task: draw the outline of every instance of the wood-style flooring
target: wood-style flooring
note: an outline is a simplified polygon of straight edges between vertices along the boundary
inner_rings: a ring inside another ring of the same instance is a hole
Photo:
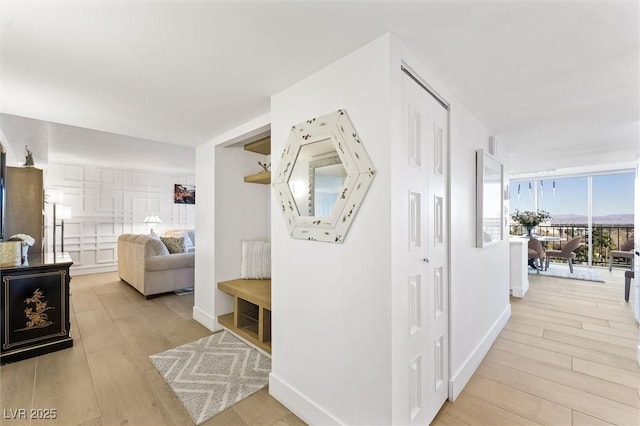
[[[623,301],[623,272],[602,269],[605,284],[530,275],[530,289],[524,299],[512,298],[512,317],[475,374],[454,403],[447,402],[434,421],[433,425],[640,425],[640,370],[634,357],[639,335],[632,304]],[[74,277],[72,281],[72,325],[74,332],[73,348],[0,367],[0,408],[56,408],[58,417],[55,421],[14,421],[0,418],[2,425],[42,424],[77,425],[193,425],[190,417],[148,360],[148,355],[198,339],[211,333],[191,318],[193,296],[166,295],[147,300],[112,273]],[[305,424],[276,400],[265,389],[209,420],[205,425],[300,425]]]
[[[601,269],[601,274],[606,282],[600,283],[529,275],[530,288],[524,299],[511,298],[512,316],[472,378],[454,403],[446,402],[432,425],[640,425],[640,369],[636,361],[636,346],[639,340],[638,325],[633,316],[633,289],[629,303],[624,301],[624,272]]]
[[[193,295],[180,296],[169,294],[147,300],[130,286],[120,281],[116,273],[75,276],[71,282],[71,320],[74,346],[68,349],[5,365],[0,369],[0,424],[13,426],[33,424],[60,425],[125,425],[130,426],[193,425],[193,421],[160,375],[149,361],[148,356],[210,335],[210,331],[192,319]],[[294,426],[304,424],[264,389],[228,409],[203,424],[207,426],[222,425],[265,425]],[[27,413],[32,409],[55,409],[57,418],[53,420],[12,420],[4,418],[5,410],[27,409]]]

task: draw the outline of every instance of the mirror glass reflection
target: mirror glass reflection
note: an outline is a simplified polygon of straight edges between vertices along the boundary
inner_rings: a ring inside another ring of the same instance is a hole
[[[344,167],[331,139],[325,139],[320,141],[304,145],[299,150],[288,184],[294,197],[299,216],[307,216],[326,217],[330,216],[334,206],[342,190],[347,173]]]
[[[478,239],[477,246],[482,247],[492,243],[503,239],[503,170],[501,164],[491,157],[484,153],[479,153],[482,157],[482,163],[481,176],[476,177],[482,184],[480,189],[482,194],[481,203],[481,220],[482,240]]]

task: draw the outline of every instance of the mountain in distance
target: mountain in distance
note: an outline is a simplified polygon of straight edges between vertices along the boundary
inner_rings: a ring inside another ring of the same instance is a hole
[[[634,225],[634,214],[612,214],[614,215],[593,216],[593,224],[620,225]],[[565,214],[567,215],[553,215],[549,222],[553,225],[562,224],[587,224],[587,215]]]

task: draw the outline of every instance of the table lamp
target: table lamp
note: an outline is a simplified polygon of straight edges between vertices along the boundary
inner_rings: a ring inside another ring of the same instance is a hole
[[[153,225],[157,223],[161,223],[162,221],[158,216],[153,213],[150,215],[145,217],[144,222],[149,224],[150,234],[155,234],[154,230],[153,229]]]

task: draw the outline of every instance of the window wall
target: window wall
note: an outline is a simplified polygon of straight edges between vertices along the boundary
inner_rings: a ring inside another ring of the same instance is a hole
[[[593,226],[592,241],[593,251],[592,255],[594,264],[608,263],[608,251],[620,249],[629,239],[633,238],[634,210],[634,173],[619,173],[606,175],[597,175],[592,177],[592,214]],[[631,264],[629,259],[620,259],[619,262],[625,266]]]
[[[632,170],[613,173],[551,178],[518,180],[514,179],[510,180],[510,210],[512,214],[516,209],[521,211],[543,209],[550,213],[552,219],[538,227],[538,234],[561,237],[565,241],[577,236],[583,237],[583,243],[576,251],[578,263],[603,266],[608,265],[609,251],[618,249],[633,236],[634,179],[635,174]],[[512,224],[511,233],[516,234],[523,232],[517,224]],[[615,266],[628,267],[628,260],[618,259]],[[559,248],[559,243],[554,243],[555,249]]]

